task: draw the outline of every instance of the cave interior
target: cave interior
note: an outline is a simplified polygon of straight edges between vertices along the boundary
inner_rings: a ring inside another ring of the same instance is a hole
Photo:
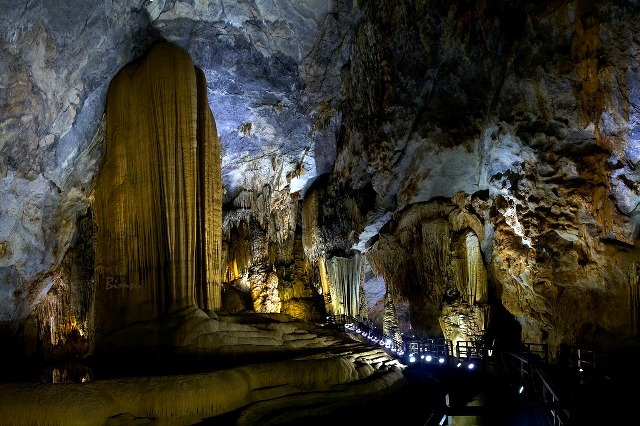
[[[357,416],[370,425],[405,418],[408,425],[537,424],[611,424],[637,402],[640,369],[632,364],[640,355],[640,6],[639,0],[400,0],[155,0],[0,3],[3,54],[0,63],[0,334],[5,359],[0,370],[0,423],[11,425],[196,425],[328,424]],[[469,372],[473,356],[479,371]]]

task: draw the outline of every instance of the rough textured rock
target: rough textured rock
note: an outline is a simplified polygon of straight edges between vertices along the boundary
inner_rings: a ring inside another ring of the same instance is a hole
[[[53,8],[41,3],[21,4],[2,2],[1,7],[2,45],[3,51],[0,106],[2,113],[0,152],[0,198],[0,236],[5,248],[0,263],[0,280],[4,297],[0,317],[5,321],[25,317],[52,285],[55,273],[72,241],[78,217],[86,213],[89,200],[87,194],[101,157],[102,143],[98,129],[103,115],[108,84],[120,67],[143,52],[146,35],[146,19],[139,9],[127,7],[120,1],[95,4],[69,3]]]
[[[637,308],[629,295],[634,293],[638,233],[637,118],[637,79],[638,32],[632,23],[638,16],[637,2],[554,2],[513,4],[509,2],[388,2],[367,9],[357,30],[345,75],[348,107],[343,115],[344,135],[339,144],[333,181],[340,187],[357,188],[370,181],[376,193],[375,208],[366,222],[371,223],[380,216],[379,209],[401,212],[413,204],[440,199],[453,200],[458,192],[477,198],[467,207],[480,224],[474,231],[479,238],[493,298],[520,323],[522,341],[548,343],[556,349],[563,344],[601,347],[636,336]],[[410,299],[411,310],[432,307]],[[402,264],[404,256],[394,252],[397,259],[389,264]],[[413,283],[420,274],[407,278]],[[402,249],[413,251],[410,243]]]
[[[225,245],[229,282],[242,279],[269,308],[311,316],[321,286],[318,261],[323,256],[347,257],[352,249],[364,254],[390,237],[389,231],[411,209],[445,203],[474,220],[465,225],[463,237],[472,231],[482,256],[493,317],[519,325],[511,328],[522,341],[605,347],[637,336],[640,204],[640,87],[638,22],[640,6],[636,0],[464,1],[196,1],[157,0],[152,2],[109,1],[97,4],[71,1],[55,8],[42,3],[0,3],[3,55],[0,77],[0,320],[12,325],[20,321],[44,325],[49,300],[87,279],[69,272],[65,264],[85,242],[78,225],[90,212],[88,195],[104,150],[103,117],[108,84],[118,70],[163,38],[183,47],[203,71],[221,142],[225,214]],[[432,302],[444,303],[446,287],[434,292],[423,271],[403,271],[408,280],[395,283],[388,265],[377,282],[388,291],[366,302],[392,313],[377,316],[394,332],[409,320],[414,326],[438,331],[440,312],[423,299],[399,298],[411,284],[414,293],[434,295]],[[477,251],[476,242],[453,235],[451,253]],[[451,256],[439,271],[455,270],[468,277],[473,265],[460,266],[462,257]],[[415,247],[402,247],[388,263],[406,264]],[[60,277],[74,275],[79,282],[58,286]],[[76,305],[59,311],[62,318],[71,312],[83,315]],[[464,229],[447,217],[450,234]],[[434,242],[433,253],[446,251],[447,245]],[[83,296],[58,299],[82,304]],[[245,246],[259,236],[255,252]],[[400,318],[407,303],[410,319]],[[458,290],[461,299],[470,293]]]

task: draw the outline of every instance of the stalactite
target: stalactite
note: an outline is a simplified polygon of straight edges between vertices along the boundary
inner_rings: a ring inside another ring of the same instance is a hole
[[[255,195],[254,208],[257,212],[258,216],[258,220],[263,230],[268,228],[267,224],[271,211],[272,190],[271,185],[265,184],[260,192],[254,192]]]
[[[240,220],[230,225],[230,221],[225,220],[226,225],[225,230],[225,257],[224,262],[225,268],[223,278],[223,282],[231,282],[241,277],[247,273],[254,257],[252,241],[253,237],[248,222],[244,220]]]
[[[482,255],[478,238],[475,233],[469,232],[466,236],[466,252],[465,263],[467,272],[468,292],[467,291],[469,305],[488,302],[488,294],[487,273],[482,259]]]
[[[483,262],[478,238],[475,233],[470,231],[460,236],[454,245],[454,255],[451,261],[451,287],[455,288],[459,293],[465,297],[465,301],[471,306],[480,303],[485,303],[488,301],[487,288],[487,276],[486,269]]]
[[[252,298],[255,312],[274,312],[279,313],[281,308],[280,299],[278,293],[278,278],[273,267],[268,261],[268,237],[267,232],[257,220],[253,220],[249,225],[251,238],[251,251],[252,255],[248,273],[248,278],[250,285],[250,291]]]
[[[89,317],[93,297],[94,281],[93,219],[90,209],[86,214],[79,218],[72,246],[66,253],[59,268],[52,278],[45,294],[21,325],[26,349],[25,354],[29,356],[35,355],[47,360],[70,355],[76,357],[84,356],[88,353]]]
[[[396,345],[402,344],[402,338],[398,321],[398,317],[396,308],[394,291],[392,287],[388,286],[384,298],[383,329],[383,334],[392,339]]]
[[[451,244],[450,229],[448,223],[443,220],[435,220],[421,225],[421,238],[422,244],[418,255],[422,257],[415,262],[418,274],[418,278],[426,281],[422,290],[424,294],[431,295],[436,298],[436,300],[440,299],[449,286],[450,277],[449,272]]]
[[[322,191],[318,189],[312,188],[306,192],[303,202],[302,217],[303,241],[303,246],[305,253],[311,262],[315,263],[318,259],[321,253],[321,244],[319,224],[318,218],[322,195]]]
[[[85,311],[83,316],[78,316],[84,312],[81,306],[84,302],[78,299],[78,293],[71,287],[79,285],[71,280],[69,274],[71,267],[66,261],[63,266],[53,279],[50,289],[37,306],[32,314],[35,318],[36,330],[24,330],[26,335],[35,331],[38,336],[28,336],[32,338],[37,338],[39,342],[37,355],[46,360],[52,360],[69,356],[80,357],[88,353],[87,319]]]
[[[218,229],[220,225],[221,194],[219,150],[214,121],[208,109],[206,94],[197,94],[205,88],[204,78],[195,68],[189,55],[177,46],[164,42],[157,45],[141,60],[126,66],[116,75],[110,85],[107,100],[107,137],[104,158],[96,181],[94,201],[97,222],[95,323],[98,330],[106,332],[132,322],[156,318],[160,315],[197,303],[207,310],[219,309],[220,240]]]
[[[296,318],[307,321],[323,321],[326,313],[321,294],[322,293],[317,283],[315,271],[311,266],[304,252],[302,245],[302,236],[301,227],[297,227],[294,233],[292,246],[293,262],[278,267],[279,287],[279,296],[282,303],[282,308],[281,312],[288,314]],[[301,203],[297,203],[296,209],[301,209]],[[296,214],[297,219],[302,215]]]
[[[38,324],[39,337],[45,351],[49,352],[52,347],[64,342],[71,331],[82,325],[77,323],[76,318],[70,310],[71,305],[70,300],[70,292],[67,279],[62,275],[56,275],[53,279],[52,285],[46,296],[42,300],[36,308],[36,315],[39,319]]]
[[[366,258],[372,270],[375,274],[383,277],[384,281],[388,283],[394,281],[401,282],[405,281],[405,273],[407,269],[407,262],[410,257],[406,250],[393,235],[380,234],[377,241],[366,253]]]
[[[366,260],[363,256],[361,263],[360,271],[359,298],[359,316],[362,321],[366,321],[368,318],[368,306],[364,284],[365,282],[365,264]]]
[[[360,292],[362,268],[362,258],[359,252],[356,252],[353,257],[347,258],[335,256],[328,259],[323,259],[324,269],[326,271],[327,289],[330,296],[330,306],[328,310],[335,315],[339,315],[344,314],[353,317],[359,316],[360,310],[360,302],[359,298]]]
[[[286,194],[280,193],[273,197],[269,215],[268,227],[269,231],[270,255],[270,262],[277,265],[290,264],[294,261],[294,241],[298,215],[299,193],[289,194],[287,190]]]
[[[254,199],[253,192],[248,190],[243,190],[232,200],[232,204],[236,209],[245,210],[252,210],[254,203]]]

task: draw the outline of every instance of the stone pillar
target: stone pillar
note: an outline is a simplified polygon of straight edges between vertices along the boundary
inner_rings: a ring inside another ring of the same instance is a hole
[[[105,152],[95,186],[94,204],[97,227],[94,318],[97,335],[137,321],[148,320],[196,304],[203,309],[214,310],[220,307],[221,179],[218,141],[215,123],[207,102],[204,77],[184,50],[164,41],[154,47],[145,57],[124,67],[114,78],[109,88],[107,103],[107,134]]]

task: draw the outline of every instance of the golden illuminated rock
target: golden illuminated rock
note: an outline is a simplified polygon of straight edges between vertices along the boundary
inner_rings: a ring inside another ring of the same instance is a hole
[[[132,322],[149,319],[195,304],[205,310],[216,310],[220,304],[221,179],[219,149],[215,122],[208,105],[204,76],[184,50],[164,41],[155,47],[144,58],[125,67],[115,76],[110,86],[107,101],[107,135],[105,153],[95,187],[95,207],[97,227],[96,256],[95,326],[98,333],[115,329]]]
[[[488,276],[480,248],[480,238],[474,229],[480,230],[468,212],[452,203],[433,202],[413,205],[397,215],[366,255],[374,271],[382,275],[387,285],[387,294],[385,300],[385,321],[391,331],[395,313],[395,304],[407,300],[411,301],[409,312],[413,328],[429,334],[442,335],[455,343],[459,340],[476,340],[484,334],[488,325]]]
[[[362,273],[362,257],[358,251],[351,257],[344,257],[334,256],[327,258],[321,257],[319,261],[320,278],[325,297],[326,311],[334,315],[347,315],[353,317],[359,316],[361,309],[360,296],[360,292]]]
[[[204,74],[199,68],[195,67],[197,84],[198,135],[197,133],[199,170],[198,189],[199,196],[196,200],[198,212],[197,253],[197,269],[200,276],[200,284],[196,286],[198,302],[198,306],[207,311],[218,310],[221,305],[221,283],[222,201],[222,194],[220,150],[215,121],[208,104],[206,81]]]

